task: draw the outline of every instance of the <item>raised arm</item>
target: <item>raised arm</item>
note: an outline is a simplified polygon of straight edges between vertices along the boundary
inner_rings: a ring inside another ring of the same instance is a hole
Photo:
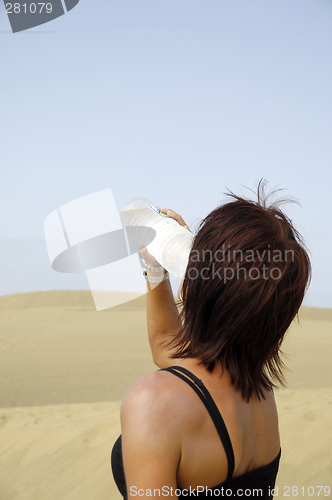
[[[167,344],[176,334],[179,330],[181,325],[178,308],[175,302],[169,278],[157,284],[147,282],[147,303],[146,307],[147,313],[147,325],[149,341],[154,362],[160,369],[174,364],[174,360],[170,357],[175,351],[167,349]],[[152,257],[144,246],[141,250],[141,257],[151,266],[155,267],[160,265],[153,256]],[[162,211],[176,220],[181,225],[189,229],[180,215],[168,209],[163,207]],[[147,275],[153,277],[162,275],[164,271],[157,273],[153,273],[147,270]]]

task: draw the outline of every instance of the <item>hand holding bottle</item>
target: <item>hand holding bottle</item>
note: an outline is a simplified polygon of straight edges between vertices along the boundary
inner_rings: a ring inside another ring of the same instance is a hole
[[[186,229],[191,232],[188,225],[185,222],[181,216],[181,215],[168,208],[162,207],[160,209],[161,212],[169,217],[174,219],[178,224]],[[140,254],[142,259],[150,266],[157,267],[161,265],[156,259],[152,256],[144,245],[140,245]]]

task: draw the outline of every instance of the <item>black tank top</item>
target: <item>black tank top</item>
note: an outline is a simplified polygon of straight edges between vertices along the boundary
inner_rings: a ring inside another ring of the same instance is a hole
[[[281,450],[273,461],[266,465],[248,472],[240,476],[232,477],[234,470],[234,453],[229,435],[223,419],[213,399],[201,380],[185,368],[178,366],[172,366],[159,371],[168,371],[177,376],[190,385],[202,401],[210,415],[218,432],[226,453],[228,464],[228,472],[226,481],[218,485],[211,488],[206,488],[202,491],[191,493],[195,490],[187,490],[183,489],[179,497],[186,498],[197,496],[204,498],[228,496],[234,498],[253,497],[257,497],[263,500],[272,500],[274,487],[279,466],[279,462],[281,454]],[[127,499],[127,493],[123,463],[122,458],[122,453],[121,434],[113,446],[111,457],[111,463],[114,479],[120,492],[125,500]]]

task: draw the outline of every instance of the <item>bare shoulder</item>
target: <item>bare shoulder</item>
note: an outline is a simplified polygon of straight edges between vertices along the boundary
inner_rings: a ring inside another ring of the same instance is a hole
[[[152,419],[156,425],[159,422],[161,426],[168,420],[168,427],[172,422],[177,427],[184,421],[183,417],[185,413],[191,414],[190,402],[193,398],[189,398],[188,404],[183,405],[183,399],[188,391],[186,385],[167,371],[157,371],[148,374],[141,379],[128,390],[123,399],[121,406],[121,421],[124,421],[134,413],[137,424],[140,425],[143,421],[150,424]]]
[[[165,485],[176,488],[176,476],[182,448],[182,435],[171,402],[174,390],[169,380],[169,372],[153,372],[140,379],[125,395],[121,408],[122,448],[123,463],[126,474],[126,482],[128,490],[135,485],[142,489],[160,489]]]
[[[181,452],[185,422],[181,413],[181,400],[177,391],[175,377],[167,372],[153,372],[142,378],[128,390],[123,400],[120,411],[124,457],[138,449],[141,457],[143,448],[149,461],[153,457],[158,457],[158,461],[162,460],[160,453],[172,458],[170,462],[176,468]]]

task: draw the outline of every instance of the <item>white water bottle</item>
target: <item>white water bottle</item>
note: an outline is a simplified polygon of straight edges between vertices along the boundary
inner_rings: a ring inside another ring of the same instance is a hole
[[[157,207],[149,200],[141,198],[135,198],[126,203],[123,207],[120,213],[120,219],[128,235],[134,239],[140,245],[144,245],[152,256],[168,271],[173,275],[182,278],[185,272],[188,262],[189,256],[193,241],[193,236],[191,232],[178,224],[175,220],[162,213],[159,207]]]

